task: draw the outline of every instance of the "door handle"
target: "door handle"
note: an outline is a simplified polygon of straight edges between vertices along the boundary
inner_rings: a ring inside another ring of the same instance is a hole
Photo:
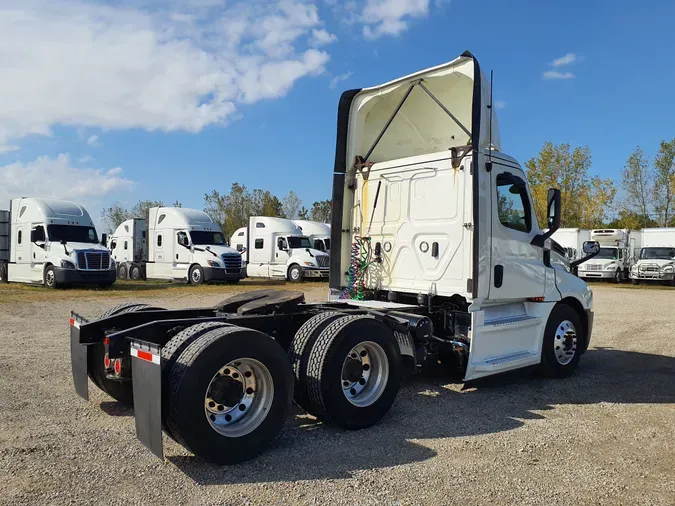
[[[437,258],[439,255],[439,243],[437,242],[433,242],[432,245],[431,256],[435,258]]]
[[[178,260],[179,256],[180,255],[176,254],[176,260]]]
[[[494,285],[496,288],[500,288],[502,286],[503,282],[503,266],[501,265],[495,265],[494,270]]]

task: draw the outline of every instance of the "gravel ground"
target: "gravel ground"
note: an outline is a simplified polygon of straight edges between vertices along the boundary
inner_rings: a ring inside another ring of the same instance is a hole
[[[522,373],[487,380],[465,390],[443,378],[416,378],[405,383],[390,414],[376,427],[353,433],[322,426],[298,411],[269,451],[253,461],[228,468],[202,463],[165,437],[165,462],[153,457],[136,439],[132,413],[91,386],[91,403],[78,398],[72,388],[66,318],[71,308],[91,317],[121,301],[97,297],[0,304],[0,504],[203,504],[236,505],[316,504],[347,505],[620,504],[671,505],[675,503],[675,326],[672,310],[674,294],[667,290],[635,290],[595,284],[596,324],[591,346],[574,377],[564,380],[544,380]],[[223,298],[216,293],[192,294],[173,291],[169,295],[140,299],[168,307],[211,305]],[[306,284],[308,300],[319,300],[325,296],[325,285]]]

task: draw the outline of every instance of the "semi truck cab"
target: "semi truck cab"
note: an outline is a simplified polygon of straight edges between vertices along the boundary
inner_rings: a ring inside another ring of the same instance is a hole
[[[40,284],[50,288],[61,286],[79,284],[92,284],[102,286],[111,286],[115,280],[115,263],[105,246],[101,244],[93,222],[85,208],[73,202],[53,199],[27,198],[16,198],[11,200],[9,212],[4,214],[7,218],[6,227],[9,246],[8,254],[4,260],[0,254],[0,281]]]

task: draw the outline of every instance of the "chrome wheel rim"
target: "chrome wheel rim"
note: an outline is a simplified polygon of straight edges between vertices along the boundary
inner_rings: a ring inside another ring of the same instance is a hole
[[[50,287],[54,285],[55,276],[53,270],[48,270],[45,276],[46,285]]]
[[[573,359],[577,349],[577,333],[573,323],[568,320],[565,320],[557,327],[554,339],[554,352],[556,359],[560,365],[568,365]]]
[[[295,268],[294,268],[292,269],[291,270],[291,278],[294,280],[298,280],[300,277],[300,273],[299,269]]]
[[[199,283],[201,280],[201,274],[199,269],[193,269],[191,277],[193,283]]]
[[[220,434],[227,437],[241,437],[252,432],[264,421],[268,414],[274,398],[274,385],[271,373],[260,361],[250,358],[241,358],[229,362],[214,375],[208,386],[205,396],[204,404],[206,417],[211,427]]]
[[[352,404],[358,407],[366,407],[371,405],[379,399],[387,386],[389,374],[389,365],[387,356],[383,348],[375,342],[368,341],[360,343],[351,349],[343,363],[341,377],[341,388],[347,400]]]

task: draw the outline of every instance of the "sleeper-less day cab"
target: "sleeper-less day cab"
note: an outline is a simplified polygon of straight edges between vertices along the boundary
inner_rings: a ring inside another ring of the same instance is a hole
[[[675,287],[675,228],[643,228],[641,232],[641,248],[637,256],[637,260],[631,269],[630,276],[632,283],[636,285],[642,282],[658,281]]]
[[[204,212],[193,209],[173,207],[158,207],[149,209],[149,220],[133,219],[124,221],[108,239],[108,245],[118,265],[118,278],[135,280],[146,279],[169,280],[194,284],[212,281],[238,282],[243,277],[241,254],[227,245],[219,226]]]
[[[524,171],[516,160],[501,152],[496,117],[491,115],[489,86],[475,58],[468,52],[453,61],[376,87],[345,92],[339,102],[333,193],[329,302],[309,304],[301,293],[265,290],[240,294],[207,309],[168,310],[137,304],[112,309],[93,321],[71,314],[71,356],[76,393],[88,398],[87,376],[117,399],[134,403],[138,438],[156,455],[163,457],[162,429],[198,456],[212,462],[235,463],[261,453],[283,426],[291,398],[311,415],[349,430],[375,425],[394,403],[403,371],[416,373],[438,362],[458,371],[466,381],[532,365],[546,376],[565,377],[572,373],[589,345],[593,325],[592,292],[585,282],[568,271],[599,251],[594,241],[582,245],[587,257],[568,264],[550,237],[560,224],[560,191],[549,190],[547,233],[539,229]],[[119,361],[120,374],[108,367],[111,359]]]
[[[50,288],[69,285],[95,285],[104,287],[112,285],[115,280],[115,263],[105,246],[101,245],[93,222],[85,208],[73,202],[53,199],[31,198],[15,198],[10,201],[10,211],[0,211],[0,281],[36,284],[41,284]]]
[[[640,241],[640,232],[624,229],[595,229],[590,232],[591,240],[599,243],[600,251],[593,261],[582,264],[577,272],[580,277],[588,279],[600,279],[613,280],[616,284],[628,279],[634,260],[634,254],[639,251]]]

